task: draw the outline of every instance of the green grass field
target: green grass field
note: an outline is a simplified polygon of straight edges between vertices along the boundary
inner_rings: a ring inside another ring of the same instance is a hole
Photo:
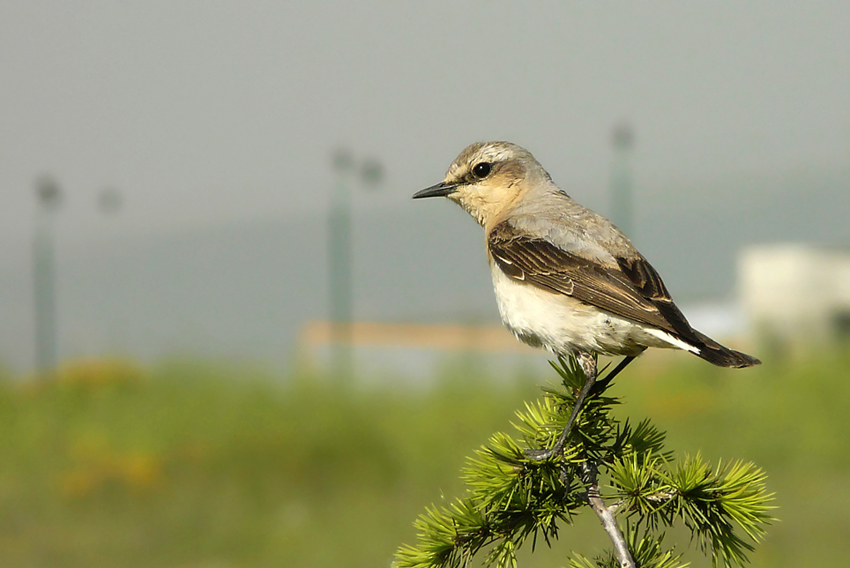
[[[554,372],[495,384],[479,376],[447,371],[428,387],[403,388],[390,380],[342,389],[326,376],[277,376],[249,366],[212,362],[171,361],[146,369],[119,361],[95,361],[66,366],[57,380],[42,385],[6,377],[0,383],[0,567],[73,567],[388,566],[398,545],[415,540],[412,522],[425,506],[461,494],[458,473],[466,458],[496,430],[512,432],[513,412],[541,392],[537,387],[556,380]],[[610,392],[625,399],[618,415],[635,419],[649,417],[668,432],[668,446],[679,454],[700,452],[708,460],[751,459],[767,471],[779,519],[751,558],[753,566],[845,566],[850,555],[850,357],[842,355],[764,365],[748,371],[718,370],[696,359],[676,354],[634,362]],[[607,543],[594,516],[585,513],[574,527],[564,527],[554,547],[521,556],[521,566],[564,566],[572,548],[588,556]],[[708,565],[695,551],[689,557],[697,567]],[[682,547],[688,547],[687,534],[677,534]]]

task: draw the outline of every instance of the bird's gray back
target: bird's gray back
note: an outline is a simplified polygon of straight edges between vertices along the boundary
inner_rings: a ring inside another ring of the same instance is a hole
[[[531,237],[544,239],[564,250],[608,266],[617,266],[616,257],[629,258],[640,256],[629,240],[611,221],[576,202],[553,183],[549,182],[529,189],[524,198],[513,209],[508,217],[509,222],[514,228],[527,234]]]

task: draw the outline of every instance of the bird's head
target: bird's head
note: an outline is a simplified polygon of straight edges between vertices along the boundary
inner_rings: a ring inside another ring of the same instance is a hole
[[[509,209],[513,203],[531,187],[540,182],[551,182],[549,176],[531,153],[519,146],[508,142],[476,142],[463,150],[450,166],[443,181],[435,185],[420,191],[413,195],[414,199],[429,197],[445,196],[459,204],[483,226]]]

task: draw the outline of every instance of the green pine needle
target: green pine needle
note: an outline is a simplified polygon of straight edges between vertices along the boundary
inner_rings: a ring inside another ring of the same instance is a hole
[[[476,554],[486,549],[485,566],[516,568],[516,552],[530,538],[534,547],[540,539],[551,546],[561,526],[571,524],[573,515],[588,505],[584,473],[588,464],[608,479],[611,492],[602,498],[617,504],[616,512],[632,556],[640,568],[683,568],[682,555],[662,546],[665,528],[680,522],[690,530],[700,550],[710,554],[714,564],[743,566],[752,547],[763,538],[771,517],[773,495],[766,492],[766,474],[751,463],[735,462],[713,468],[698,455],[674,464],[671,451],[664,448],[665,434],[645,419],[635,426],[615,420],[610,411],[619,401],[602,393],[588,398],[574,426],[563,454],[541,462],[530,459],[525,450],[551,448],[567,421],[585,378],[575,358],[550,362],[561,378],[561,387],[544,389],[543,400],[525,404],[515,425],[521,442],[504,433],[497,433],[467,461],[461,475],[468,489],[465,497],[445,507],[430,507],[413,523],[419,533],[416,546],[402,546],[395,555],[397,568],[457,568],[468,566]],[[591,560],[577,554],[570,560],[572,568],[615,567],[619,564],[612,552]]]
[[[682,554],[675,554],[673,550],[667,550],[662,546],[664,534],[657,538],[646,536],[642,538],[632,537],[638,533],[634,532],[629,535],[629,547],[638,568],[686,568],[690,564],[681,562]],[[613,553],[609,552],[601,555],[591,560],[579,554],[575,554],[570,560],[570,568],[620,568],[619,562]]]

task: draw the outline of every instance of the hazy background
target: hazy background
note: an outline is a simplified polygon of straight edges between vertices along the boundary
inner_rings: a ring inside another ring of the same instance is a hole
[[[733,298],[737,249],[750,242],[793,241],[843,242],[850,237],[850,60],[850,8],[845,2],[740,2],[616,4],[569,2],[534,3],[229,2],[4,2],[0,10],[0,358],[18,370],[32,368],[31,248],[35,177],[47,172],[59,183],[65,199],[56,215],[58,340],[60,356],[95,355],[117,350],[148,359],[175,352],[264,358],[285,365],[302,321],[327,318],[325,212],[334,181],[330,152],[341,145],[384,164],[382,187],[369,192],[355,188],[355,318],[399,321],[422,319],[495,321],[496,315],[481,249],[481,231],[460,211],[442,202],[413,203],[412,192],[440,180],[455,154],[472,141],[504,138],[528,147],[570,195],[603,213],[610,213],[611,127],[624,120],[634,127],[635,228],[632,236],[683,304]],[[106,187],[120,192],[123,207],[109,215],[98,208],[97,198]]]
[[[696,326],[714,335],[740,330],[738,258],[747,245],[792,242],[850,244],[850,3],[844,2],[305,2],[52,2],[0,1],[0,565],[22,567],[388,566],[398,545],[416,540],[411,522],[429,503],[441,504],[464,491],[457,474],[467,456],[496,430],[510,431],[514,410],[554,379],[542,352],[506,363],[495,355],[372,348],[357,351],[360,382],[345,386],[324,368],[294,365],[298,336],[306,322],[328,319],[328,210],[336,180],[331,158],[335,148],[348,147],[357,162],[379,160],[385,174],[378,188],[353,184],[353,314],[356,321],[499,325],[479,227],[458,207],[440,200],[412,202],[413,192],[439,181],[459,151],[473,141],[504,138],[529,148],[570,196],[604,214],[611,214],[612,129],[625,121],[636,134],[631,160],[635,207],[631,234]],[[764,366],[744,371],[720,370],[684,353],[654,352],[634,363],[613,390],[625,400],[620,418],[651,418],[670,435],[670,448],[712,461],[753,460],[767,471],[781,520],[753,556],[754,566],[844,566],[850,553],[850,445],[846,415],[850,370],[846,344],[833,351],[818,344],[817,358],[758,346]],[[39,382],[34,376],[33,236],[37,225],[36,179],[47,173],[63,194],[54,221],[59,371]],[[522,566],[564,565],[571,547],[590,557],[606,544],[595,518],[584,516],[550,552],[542,550]],[[815,276],[797,297],[822,295]],[[121,200],[109,211],[98,204],[105,191]],[[430,381],[412,388],[414,374]]]

